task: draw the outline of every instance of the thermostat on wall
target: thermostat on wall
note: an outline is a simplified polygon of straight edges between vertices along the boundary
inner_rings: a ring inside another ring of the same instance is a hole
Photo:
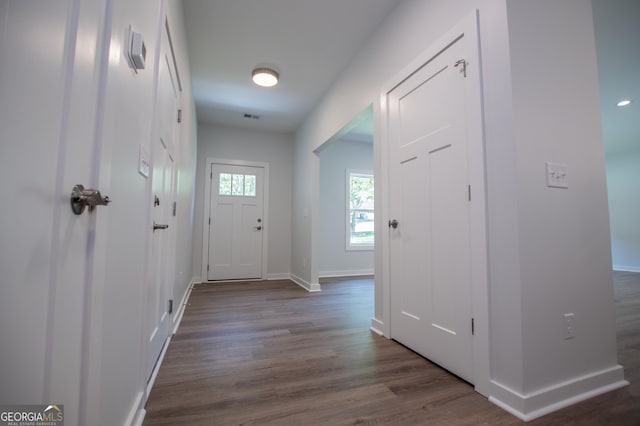
[[[146,48],[143,38],[142,34],[131,30],[130,34],[130,38],[129,55],[133,68],[137,70],[145,68]]]

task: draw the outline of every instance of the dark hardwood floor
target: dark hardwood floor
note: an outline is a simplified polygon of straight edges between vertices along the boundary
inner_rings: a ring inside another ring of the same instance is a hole
[[[178,332],[173,338],[148,401],[145,425],[513,425],[524,423],[492,404],[466,383],[398,344],[369,332],[370,319],[373,315],[373,285],[371,280],[347,280],[324,283],[322,293],[310,293],[287,281],[195,285]],[[529,423],[535,425],[640,425],[640,274],[615,272],[619,362],[625,366],[625,376],[631,385],[556,412]]]

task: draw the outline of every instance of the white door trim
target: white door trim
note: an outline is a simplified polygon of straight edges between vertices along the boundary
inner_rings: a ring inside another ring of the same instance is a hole
[[[476,9],[436,41],[399,72],[395,77],[382,87],[377,118],[380,128],[381,149],[374,151],[378,157],[375,163],[379,168],[380,183],[383,200],[389,200],[389,175],[390,165],[386,154],[389,150],[388,117],[387,97],[390,92],[450,44],[462,36],[467,40],[465,56],[467,63],[467,102],[469,154],[469,177],[473,193],[470,213],[472,290],[472,315],[475,321],[475,334],[473,338],[473,372],[475,388],[480,394],[488,395],[490,382],[488,294],[488,266],[486,215],[486,197],[483,118],[481,83],[481,67],[479,49],[478,14]],[[386,231],[381,232],[380,250],[382,287],[382,333],[390,339],[390,320],[391,316],[390,291],[390,240],[386,226],[378,225]],[[390,206],[383,202],[378,223],[385,222],[389,217]]]
[[[211,172],[211,168],[213,164],[220,164],[263,168],[264,172],[263,212],[262,268],[260,280],[266,279],[268,266],[268,238],[270,225],[269,218],[269,163],[206,157],[203,214],[203,226],[201,275],[203,282],[207,282],[207,278],[208,274],[207,267],[209,256],[209,238],[204,238],[204,230],[209,230],[209,211],[211,200],[211,179],[206,179],[206,174]]]

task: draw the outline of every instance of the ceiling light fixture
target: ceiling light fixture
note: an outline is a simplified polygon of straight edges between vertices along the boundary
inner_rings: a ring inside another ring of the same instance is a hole
[[[253,82],[257,85],[263,87],[272,87],[278,84],[279,76],[277,72],[272,69],[268,68],[257,68],[253,70],[252,75]]]
[[[628,99],[626,99],[617,103],[618,108],[619,107],[623,107],[628,105],[632,103],[632,101]]]

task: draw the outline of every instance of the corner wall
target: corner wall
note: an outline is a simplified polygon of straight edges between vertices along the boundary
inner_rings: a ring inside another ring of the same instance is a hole
[[[522,349],[522,372],[502,370],[498,365],[492,373],[493,382],[510,388],[509,404],[527,420],[549,412],[554,404],[570,403],[624,384],[621,368],[617,363],[606,187],[594,37],[591,3],[580,0],[557,2],[549,0],[532,3],[521,0],[511,0],[507,2],[511,67],[514,135],[516,196],[519,273]],[[547,187],[545,162],[561,163],[568,165],[569,189]],[[493,333],[492,351],[499,354],[510,350],[512,334]],[[491,299],[513,284],[491,279]],[[492,328],[505,318],[493,315],[506,307],[492,305]],[[566,338],[567,328],[565,314],[574,314],[571,338]],[[488,215],[501,207],[495,203],[490,203]],[[493,257],[492,266],[500,259]]]

